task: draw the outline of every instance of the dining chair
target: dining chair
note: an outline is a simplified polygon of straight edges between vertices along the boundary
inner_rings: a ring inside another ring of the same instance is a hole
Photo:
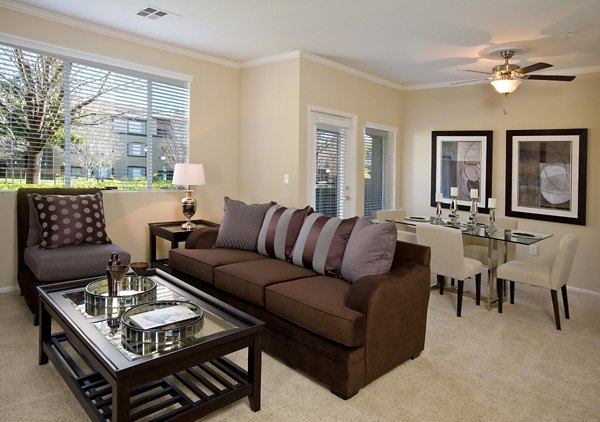
[[[463,254],[463,236],[460,229],[446,227],[430,224],[419,224],[417,227],[417,237],[418,243],[431,247],[431,258],[430,265],[432,273],[436,273],[441,296],[444,291],[445,278],[448,277],[458,280],[457,305],[457,317],[461,316],[464,285],[464,280],[471,277],[475,276],[476,292],[476,305],[480,305],[482,264],[478,261],[470,258],[465,258]]]
[[[550,289],[557,331],[561,329],[559,310],[557,293],[559,288],[561,289],[565,314],[565,319],[570,319],[566,284],[568,281],[579,239],[577,235],[573,234],[567,234],[561,239],[556,258],[551,266],[523,261],[511,261],[500,265],[497,269],[498,311],[501,314],[503,310],[502,304],[504,280],[510,281],[510,303],[514,305],[514,284],[517,282]]]
[[[380,210],[376,212],[376,221],[382,223],[388,220],[402,220],[406,217],[406,213],[404,209],[390,209],[388,210]],[[398,234],[397,239],[403,241],[413,243],[417,243],[416,234],[413,228],[408,226],[404,224],[396,223],[396,226]]]

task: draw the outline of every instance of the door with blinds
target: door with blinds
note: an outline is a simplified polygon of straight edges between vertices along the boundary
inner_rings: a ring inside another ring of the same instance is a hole
[[[356,143],[354,138],[355,118],[326,112],[311,110],[310,114],[309,167],[309,199],[315,211],[331,216],[346,218],[356,215],[355,189],[356,183],[355,159],[356,155]]]

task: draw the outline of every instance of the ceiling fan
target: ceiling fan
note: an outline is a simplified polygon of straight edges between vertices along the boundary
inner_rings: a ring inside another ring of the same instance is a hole
[[[534,80],[564,81],[571,81],[575,79],[575,76],[550,75],[532,75],[528,73],[548,68],[554,66],[547,63],[539,62],[522,68],[517,65],[509,63],[509,59],[512,58],[516,51],[515,49],[508,49],[504,50],[499,50],[493,53],[499,54],[506,61],[501,65],[494,66],[491,73],[479,71],[462,69],[466,71],[485,74],[489,75],[488,79],[496,90],[498,92],[506,95],[514,92],[523,81],[527,79]],[[467,82],[459,82],[458,84],[463,83]]]

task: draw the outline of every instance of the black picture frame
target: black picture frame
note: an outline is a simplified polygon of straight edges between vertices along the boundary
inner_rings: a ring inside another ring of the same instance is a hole
[[[488,213],[487,200],[492,194],[492,168],[493,130],[468,130],[466,131],[432,131],[431,152],[431,187],[430,206],[436,206],[436,193],[440,191],[443,195],[442,208],[450,208],[450,187],[459,186],[458,209],[466,211],[470,209],[471,202],[469,192],[470,188],[477,188],[479,192],[478,212]]]
[[[508,130],[506,138],[506,187],[505,212],[507,216],[579,225],[586,225],[587,161],[587,144],[588,130],[584,128],[571,129]]]

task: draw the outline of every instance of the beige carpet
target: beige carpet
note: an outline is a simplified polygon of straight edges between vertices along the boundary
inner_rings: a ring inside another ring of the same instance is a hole
[[[563,320],[563,331],[555,330],[549,291],[519,285],[515,305],[506,304],[504,314],[477,307],[471,299],[465,299],[462,319],[455,316],[455,295],[431,293],[425,350],[417,360],[407,362],[366,387],[350,400],[344,401],[331,394],[327,389],[265,354],[263,362],[262,411],[253,414],[245,399],[209,416],[205,420],[308,421],[578,421],[600,420],[600,297],[570,291],[571,320]],[[37,366],[38,330],[32,326],[29,312],[19,294],[2,294],[0,301],[0,421],[84,421],[89,419],[51,364]]]

